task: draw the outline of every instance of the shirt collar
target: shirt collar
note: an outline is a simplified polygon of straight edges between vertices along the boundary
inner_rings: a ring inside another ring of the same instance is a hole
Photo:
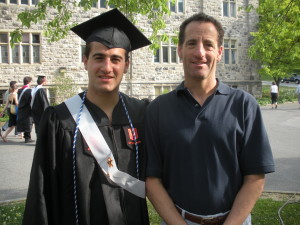
[[[222,82],[217,78],[215,79],[217,80],[218,84],[215,94],[227,95],[230,94],[230,87]],[[175,89],[176,94],[182,93],[187,91],[187,88],[184,87],[184,81],[182,81],[180,85]]]

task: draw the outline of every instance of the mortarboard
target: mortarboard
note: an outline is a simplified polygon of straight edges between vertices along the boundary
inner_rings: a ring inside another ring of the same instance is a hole
[[[36,77],[38,77],[39,78],[40,77],[42,78],[47,77],[45,75],[41,74],[37,74]]]
[[[132,51],[134,50],[152,44],[118,9],[113,9],[89,20],[74,27],[70,29],[88,43],[94,41],[100,42],[104,45],[109,48],[122,48],[128,51]]]

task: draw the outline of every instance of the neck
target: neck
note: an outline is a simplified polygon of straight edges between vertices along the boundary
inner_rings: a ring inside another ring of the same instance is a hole
[[[109,119],[111,122],[112,120],[112,113],[119,100],[119,96],[118,92],[102,93],[92,93],[92,92],[88,90],[86,96],[89,100],[90,101],[97,106],[102,110],[103,110]]]
[[[198,82],[190,82],[186,81],[184,82],[184,86],[188,89],[191,94],[200,105],[203,105],[206,100],[209,96],[213,94],[217,86],[217,81],[214,77],[214,79],[208,80],[201,80]]]

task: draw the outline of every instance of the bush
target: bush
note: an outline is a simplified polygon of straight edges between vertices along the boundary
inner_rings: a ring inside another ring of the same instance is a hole
[[[279,104],[287,102],[293,102],[297,101],[297,96],[295,93],[295,88],[293,87],[284,87],[282,85],[279,89],[279,95],[278,102]],[[263,106],[269,104],[271,104],[270,91],[270,86],[266,85],[263,85],[262,88],[262,97],[257,99],[258,103]]]

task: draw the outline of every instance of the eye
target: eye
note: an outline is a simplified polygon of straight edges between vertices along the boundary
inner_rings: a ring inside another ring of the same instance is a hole
[[[118,63],[121,62],[121,58],[117,57],[113,57],[112,59],[111,57],[111,61],[114,63]]]

